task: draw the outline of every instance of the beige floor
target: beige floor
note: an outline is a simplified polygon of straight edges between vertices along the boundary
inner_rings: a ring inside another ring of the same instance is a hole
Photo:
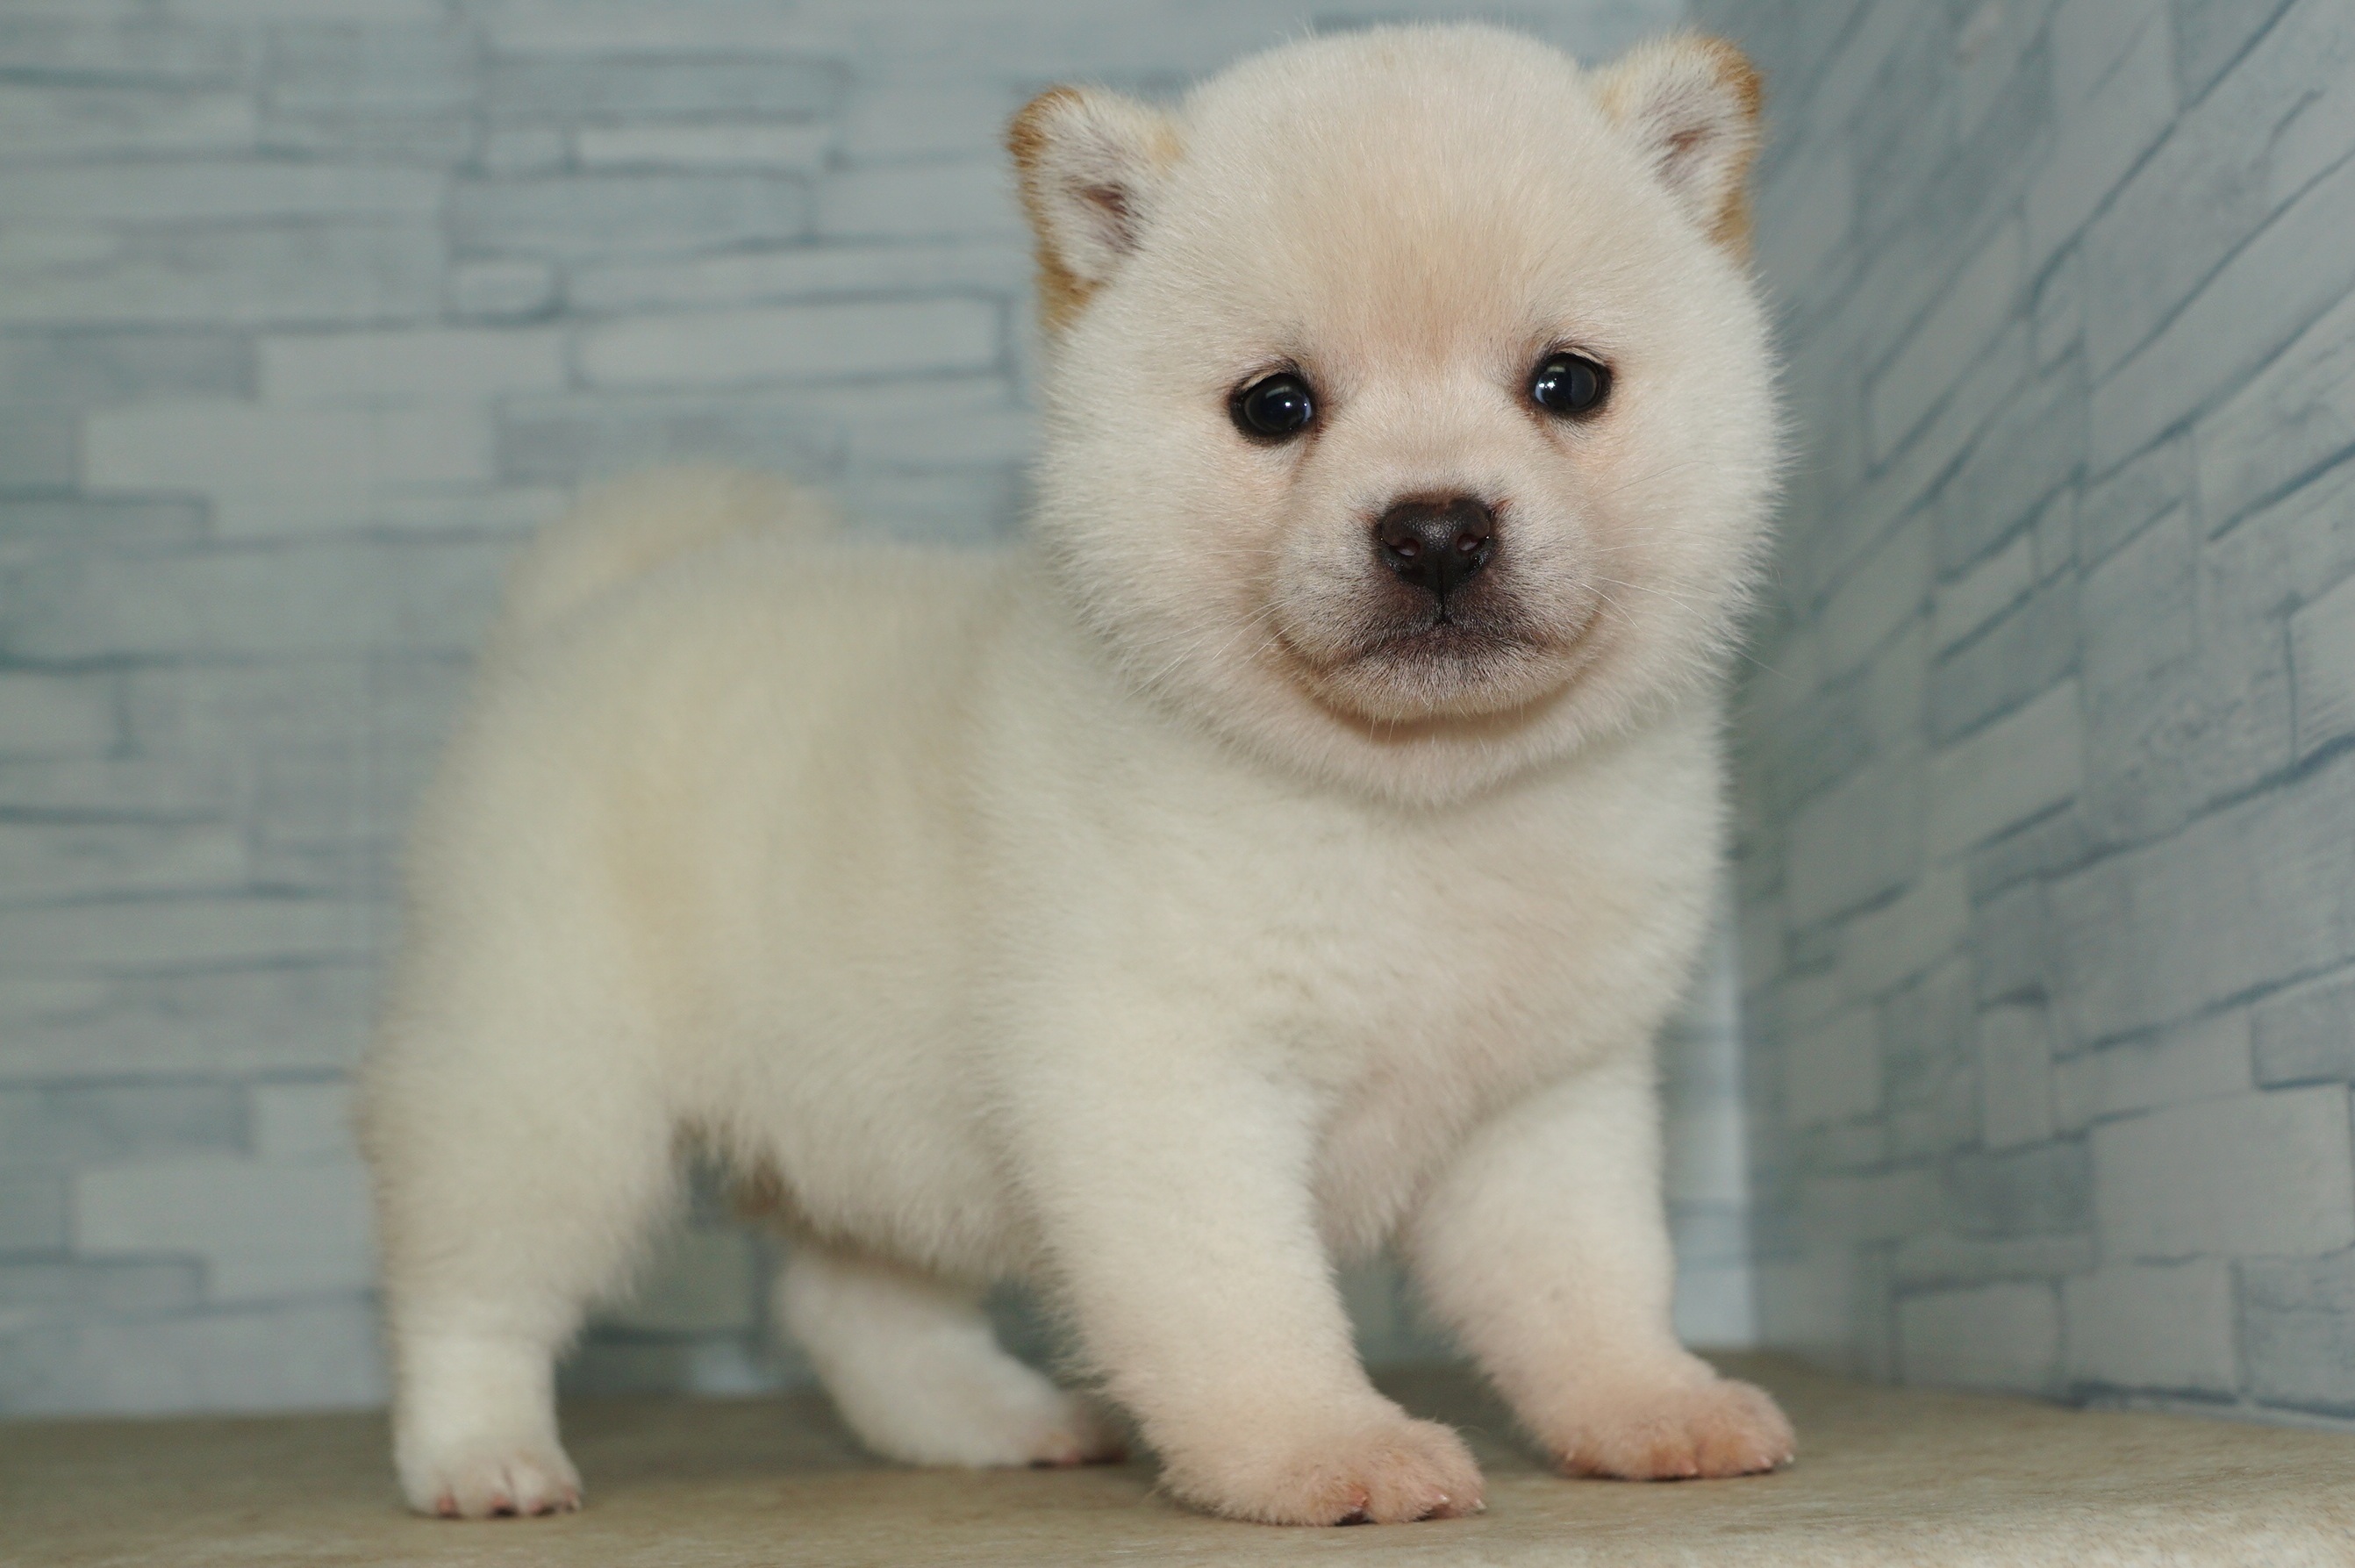
[[[405,1516],[390,1493],[380,1416],[0,1424],[0,1563],[16,1565],[542,1564],[553,1565],[1201,1563],[1717,1564],[2355,1563],[2355,1437],[2154,1415],[2076,1413],[2021,1401],[1863,1387],[1764,1359],[1740,1364],[1784,1398],[1802,1434],[1800,1464],[1776,1477],[1666,1486],[1566,1481],[1542,1472],[1512,1440],[1500,1413],[1451,1371],[1417,1372],[1389,1381],[1411,1407],[1457,1422],[1472,1435],[1489,1477],[1489,1511],[1478,1519],[1376,1529],[1288,1531],[1217,1521],[1184,1512],[1153,1494],[1149,1471],[1136,1465],[1066,1473],[911,1471],[880,1467],[858,1454],[815,1398],[741,1402],[613,1401],[570,1409],[567,1431],[591,1490],[588,1511],[560,1520],[454,1524]]]

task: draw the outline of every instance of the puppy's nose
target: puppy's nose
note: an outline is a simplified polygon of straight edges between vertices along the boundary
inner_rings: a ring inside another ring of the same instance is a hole
[[[1488,507],[1474,496],[1455,496],[1440,498],[1406,498],[1396,503],[1375,522],[1376,551],[1383,562],[1402,580],[1426,590],[1443,600],[1487,566],[1495,552],[1495,519]]]

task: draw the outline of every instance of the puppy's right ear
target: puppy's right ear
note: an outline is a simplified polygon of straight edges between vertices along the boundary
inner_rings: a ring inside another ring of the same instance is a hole
[[[1064,327],[1134,249],[1180,149],[1174,124],[1166,115],[1131,99],[1103,91],[1058,87],[1039,94],[1014,117],[1007,140],[1018,172],[1022,198],[1036,234],[1040,314],[1050,332]]]

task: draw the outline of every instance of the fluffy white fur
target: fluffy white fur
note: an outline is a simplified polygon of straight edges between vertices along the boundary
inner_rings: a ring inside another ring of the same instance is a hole
[[[991,556],[850,545],[782,483],[710,472],[651,476],[609,492],[550,530],[527,559],[415,839],[406,946],[367,1080],[365,1129],[379,1187],[401,1483],[417,1509],[466,1517],[572,1507],[580,1485],[557,1440],[549,1367],[591,1298],[620,1282],[674,1193],[683,1139],[718,1150],[797,1243],[779,1300],[850,1422],[879,1451],[920,1463],[1071,1463],[1112,1450],[1098,1417],[992,1343],[975,1296],[991,1279],[1028,1277],[1068,1309],[1103,1392],[1132,1413],[1177,1494],[1231,1517],[1282,1522],[1407,1520],[1477,1509],[1482,1483],[1462,1443],[1377,1394],[1356,1360],[1332,1268],[1396,1243],[1428,1299],[1566,1469],[1625,1477],[1737,1474],[1785,1459],[1791,1433],[1764,1394],[1717,1377],[1673,1339],[1650,1043],[1702,940],[1721,837],[1718,677],[1760,541],[1776,440],[1762,319],[1735,249],[1755,82],[1724,46],[1685,38],[1597,78],[1538,43],[1469,27],[1377,31],[1295,44],[1238,65],[1170,112],[1061,89],[1026,110],[1011,136],[1039,236],[1050,349],[1039,503],[1027,543]],[[1498,550],[1464,625],[1429,625],[1371,548],[1371,520],[1401,496],[1477,494],[1496,509]],[[1312,432],[1272,447],[1237,434],[1232,389],[1278,366],[1305,374],[1321,399]],[[1563,347],[1607,362],[1615,380],[1599,416],[1568,422],[1529,404],[1531,368]]]

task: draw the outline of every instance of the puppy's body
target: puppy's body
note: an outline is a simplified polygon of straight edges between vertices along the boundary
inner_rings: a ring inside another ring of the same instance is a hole
[[[1461,257],[1442,233],[1352,249],[1345,204],[1392,156],[1410,230],[1424,136],[1291,188],[1248,159],[1264,127],[1218,134],[1222,112],[1277,89],[1276,121],[1437,63],[1440,97],[1576,80],[1550,50],[1464,29],[1296,47],[1204,91],[1179,136],[1097,100],[1040,101],[1029,187],[1062,315],[1035,542],[995,557],[849,547],[782,485],[709,473],[643,480],[551,531],[520,570],[472,713],[428,804],[417,843],[409,944],[368,1083],[368,1138],[380,1179],[402,1480],[416,1506],[442,1512],[543,1511],[578,1495],[554,1432],[548,1368],[588,1298],[623,1276],[690,1135],[726,1155],[799,1238],[780,1300],[848,1418],[879,1449],[925,1462],[1071,1462],[1109,1447],[1090,1413],[990,1345],[972,1297],[990,1279],[1031,1277],[1066,1302],[1109,1392],[1136,1413],[1175,1489],[1223,1512],[1280,1521],[1413,1518],[1477,1507],[1479,1479],[1454,1435],[1396,1411],[1358,1368],[1328,1267],[1398,1239],[1430,1299],[1567,1467],[1622,1475],[1727,1473],[1776,1463],[1789,1434],[1756,1391],[1720,1381],[1672,1341],[1649,1046],[1702,938],[1720,830],[1713,663],[1755,539],[1771,439],[1755,314],[1697,211],[1680,214],[1582,99],[1572,126],[1637,172],[1570,206],[1636,202],[1624,257],[1584,256],[1544,211]],[[1366,551],[1363,520],[1395,496],[1470,485],[1495,501],[1501,563],[1433,622]],[[1614,340],[1635,414],[1574,430],[1514,408],[1523,359],[1570,330]],[[1315,449],[1256,450],[1227,429],[1223,389],[1275,352],[1331,394]],[[1277,197],[1264,232],[1305,299],[1256,298],[1214,236]],[[1612,269],[1587,322],[1530,318],[1597,260]],[[1644,322],[1628,290],[1683,283],[1702,296]],[[1123,391],[1142,364],[1167,384]]]

